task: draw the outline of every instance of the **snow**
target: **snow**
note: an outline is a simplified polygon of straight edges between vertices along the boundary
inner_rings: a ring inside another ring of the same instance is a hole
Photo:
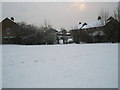
[[[59,41],[60,44],[63,44],[63,40],[61,38]]]
[[[101,21],[99,20],[95,20],[97,21],[93,21],[89,23],[87,24],[89,25],[85,25],[82,29],[90,28],[97,27],[101,27],[102,25]]]
[[[103,27],[102,22],[101,20],[97,20],[87,23],[87,25],[83,26],[83,28],[82,25],[82,24],[74,26],[73,29],[80,29],[80,28],[84,29],[96,27],[101,27],[102,25]]]
[[[34,46],[14,45],[3,45],[2,48],[3,68],[2,87],[5,88],[117,88],[118,86],[118,44],[72,44],[68,45],[38,45]]]
[[[73,38],[69,38],[68,37],[67,42],[73,42]]]

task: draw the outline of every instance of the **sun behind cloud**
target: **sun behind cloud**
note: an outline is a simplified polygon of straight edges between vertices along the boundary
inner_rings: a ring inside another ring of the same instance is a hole
[[[76,2],[72,4],[72,6],[78,8],[80,10],[85,10],[86,6],[87,5],[83,2]]]
[[[83,10],[87,7],[86,6],[84,3],[80,3],[79,5],[79,9],[82,10]]]

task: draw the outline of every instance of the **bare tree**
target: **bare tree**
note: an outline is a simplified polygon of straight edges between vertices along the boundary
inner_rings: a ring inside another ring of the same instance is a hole
[[[52,26],[45,18],[44,23],[44,27],[46,28],[50,28],[51,30]]]
[[[117,8],[115,8],[114,12],[113,17],[120,22],[120,2],[119,0]]]
[[[61,28],[61,29],[62,36],[63,44],[67,44],[67,34],[66,36],[67,30],[63,28]]]
[[[120,21],[120,6],[118,2],[118,7],[115,8],[113,13],[113,17],[117,20]]]
[[[107,20],[109,16],[109,11],[102,9],[101,10],[99,14],[99,18],[100,17],[102,18],[100,20],[102,25],[105,25],[107,22]]]
[[[116,9],[115,8],[113,16],[117,21],[118,19],[118,13]]]
[[[44,21],[44,27],[48,27],[46,18]]]
[[[118,3],[118,20],[120,23],[120,0]]]

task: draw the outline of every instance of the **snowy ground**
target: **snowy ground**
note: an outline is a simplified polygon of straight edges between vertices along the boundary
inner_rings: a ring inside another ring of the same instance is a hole
[[[3,52],[2,51],[3,73],[2,81],[3,88],[117,88],[118,86],[118,44],[82,44],[74,45],[76,44],[72,44],[70,45],[47,45],[43,46],[43,45],[39,46],[9,45],[4,45],[2,46]]]

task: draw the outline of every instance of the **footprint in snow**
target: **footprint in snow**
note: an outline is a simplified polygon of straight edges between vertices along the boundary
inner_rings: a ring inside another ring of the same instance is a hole
[[[20,62],[23,63],[25,62]]]
[[[33,61],[36,62],[38,62],[38,60]]]

